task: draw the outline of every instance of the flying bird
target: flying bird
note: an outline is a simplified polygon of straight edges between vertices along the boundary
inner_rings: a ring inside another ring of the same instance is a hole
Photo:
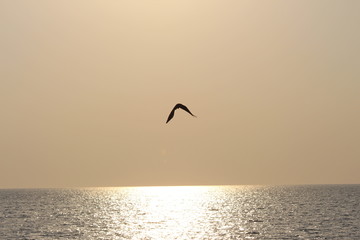
[[[168,123],[174,116],[175,110],[179,108],[180,108],[187,112],[194,117],[196,117],[196,116],[192,114],[188,108],[186,106],[179,103],[177,104],[176,104],[170,113],[167,119],[166,123]]]

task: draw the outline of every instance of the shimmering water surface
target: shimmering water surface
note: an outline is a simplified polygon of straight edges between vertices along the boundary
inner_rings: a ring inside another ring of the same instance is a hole
[[[360,185],[318,185],[316,186],[251,186],[175,187],[113,188],[75,189],[0,190],[0,239],[360,239]]]

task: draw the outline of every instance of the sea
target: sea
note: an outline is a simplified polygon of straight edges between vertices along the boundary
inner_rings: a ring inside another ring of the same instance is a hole
[[[301,185],[297,186],[197,186],[151,187],[87,188],[57,189],[0,189],[0,240],[21,239],[142,239],[146,240],[157,239],[323,239],[344,239],[355,240],[360,239],[360,185]]]

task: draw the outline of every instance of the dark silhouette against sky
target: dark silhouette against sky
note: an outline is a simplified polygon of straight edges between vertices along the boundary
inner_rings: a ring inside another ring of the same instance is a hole
[[[176,104],[170,113],[167,119],[166,123],[167,123],[174,117],[175,109],[176,111],[179,107],[180,108],[187,112],[194,117],[197,117],[191,113],[191,112],[186,106],[179,103],[177,104]]]

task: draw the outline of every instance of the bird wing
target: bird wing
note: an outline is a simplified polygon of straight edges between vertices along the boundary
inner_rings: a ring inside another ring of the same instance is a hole
[[[174,107],[179,108],[180,108],[187,112],[191,115],[195,117],[195,115],[193,115],[189,109],[184,105],[180,104],[178,104]]]
[[[170,113],[167,119],[166,123],[167,123],[174,117],[174,113],[176,109],[175,106]]]

